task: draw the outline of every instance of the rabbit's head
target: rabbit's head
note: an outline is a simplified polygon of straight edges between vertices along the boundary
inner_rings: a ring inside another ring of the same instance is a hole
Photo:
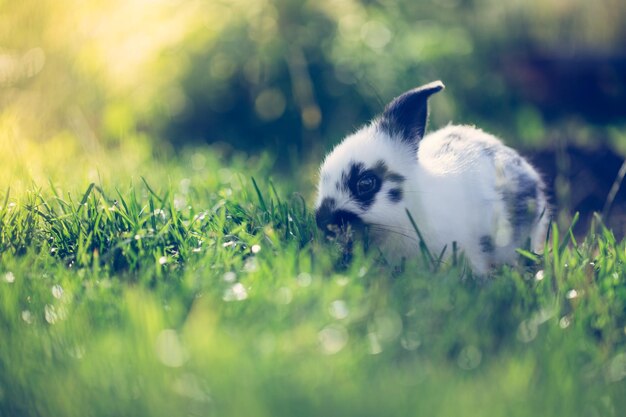
[[[316,220],[318,227],[326,233],[332,235],[349,228],[358,229],[367,225],[371,236],[376,236],[376,231],[392,231],[395,224],[406,222],[407,216],[405,210],[405,191],[415,175],[418,144],[425,132],[428,110],[427,101],[431,95],[442,90],[444,86],[439,80],[409,91],[396,98],[387,105],[382,115],[355,133],[345,138],[325,159],[321,167],[316,204]]]

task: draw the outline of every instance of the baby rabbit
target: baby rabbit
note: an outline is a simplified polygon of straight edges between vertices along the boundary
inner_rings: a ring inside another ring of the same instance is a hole
[[[543,182],[536,170],[514,150],[504,145],[495,137],[472,126],[449,125],[425,136],[428,109],[427,98],[445,88],[441,81],[436,81],[404,93],[389,103],[381,116],[345,139],[326,157],[321,167],[316,204],[316,224],[328,235],[367,227],[370,242],[377,245],[388,260],[395,261],[420,254],[420,238],[435,257],[446,248],[444,259],[452,253],[453,242],[462,250],[475,273],[485,275],[494,265],[516,262],[516,248],[529,246],[536,252],[542,252],[550,217]],[[415,221],[419,235],[407,214],[407,210]]]

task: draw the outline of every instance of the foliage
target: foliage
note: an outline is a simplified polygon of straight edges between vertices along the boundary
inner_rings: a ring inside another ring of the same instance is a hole
[[[582,143],[613,142],[621,150],[625,85],[622,43],[626,6],[615,0],[603,0],[590,4],[584,0],[508,2],[494,0],[398,1],[322,1],[270,0],[214,2],[125,1],[28,0],[0,2],[0,107],[4,121],[26,138],[40,143],[67,134],[88,150],[119,145],[140,133],[177,145],[195,142],[225,142],[239,149],[277,151],[281,163],[296,167],[307,154],[317,158],[324,147],[380,111],[382,104],[406,89],[440,78],[449,88],[433,102],[433,124],[439,126],[451,121],[476,124],[505,137],[508,143],[534,148],[547,146],[547,140]]]
[[[294,155],[307,155],[321,143],[329,144],[380,111],[383,103],[407,89],[441,78],[449,88],[433,100],[432,122],[439,126],[453,121],[475,124],[504,136],[508,143],[538,148],[559,141],[590,144],[590,136],[578,130],[593,127],[591,136],[609,143],[613,135],[605,124],[623,127],[624,88],[621,21],[626,13],[626,7],[611,1],[596,2],[592,7],[582,1],[568,2],[567,8],[558,2],[440,1],[314,1],[268,0],[250,5],[233,2],[215,8],[214,13],[226,16],[218,39],[193,35],[193,39],[207,39],[197,53],[190,55],[190,66],[180,79],[186,106],[172,121],[167,131],[171,140],[224,141],[244,149],[274,148],[289,163]]]

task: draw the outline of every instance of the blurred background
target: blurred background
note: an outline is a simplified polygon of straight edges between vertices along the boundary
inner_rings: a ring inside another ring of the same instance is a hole
[[[101,173],[97,164],[108,154],[112,163],[132,167],[152,158],[174,158],[186,149],[210,145],[226,166],[234,154],[270,158],[275,176],[291,177],[295,188],[307,195],[313,193],[317,164],[330,147],[381,110],[386,102],[405,90],[436,79],[442,79],[448,88],[431,101],[431,128],[441,127],[449,122],[474,124],[499,136],[532,160],[545,176],[563,227],[577,210],[583,215],[577,230],[584,231],[593,211],[604,211],[606,221],[622,236],[626,223],[626,192],[617,186],[626,148],[626,7],[623,0],[393,0],[228,0],[0,0],[0,186],[73,173],[74,164],[93,164],[93,177]]]

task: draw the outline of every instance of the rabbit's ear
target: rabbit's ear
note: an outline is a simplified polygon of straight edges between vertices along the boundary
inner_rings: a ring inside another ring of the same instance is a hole
[[[389,103],[386,107],[380,120],[380,127],[385,130],[392,136],[399,135],[402,140],[411,144],[416,144],[424,135],[426,126],[428,111],[428,99],[431,95],[440,91],[444,88],[444,84],[440,81],[435,81],[430,83],[406,92]]]

